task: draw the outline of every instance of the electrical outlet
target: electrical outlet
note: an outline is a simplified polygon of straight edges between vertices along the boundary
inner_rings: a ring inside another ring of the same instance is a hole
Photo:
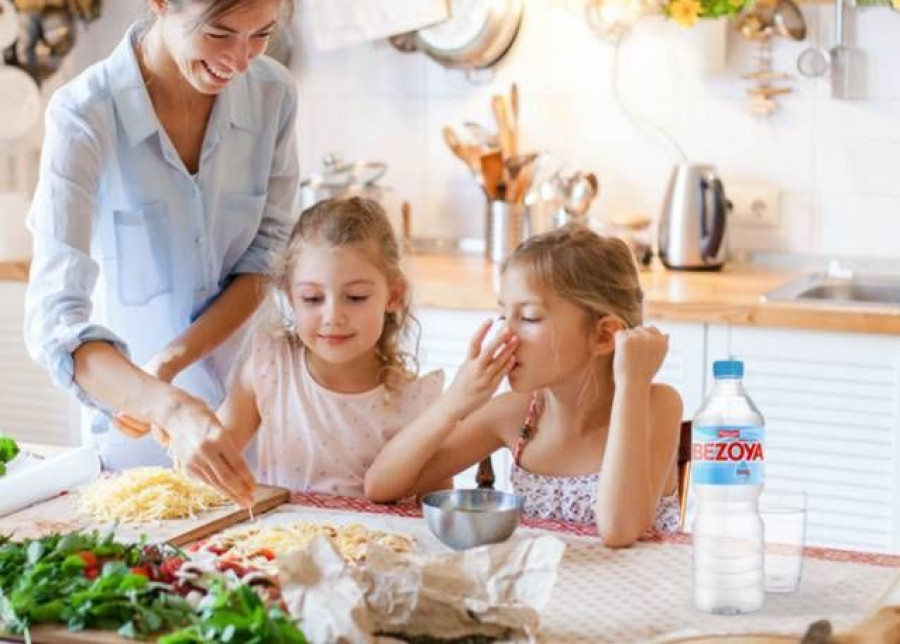
[[[780,224],[780,198],[779,191],[769,186],[763,185],[741,184],[743,185],[728,185],[727,190],[727,198],[733,203],[733,208],[730,214],[730,221],[737,226],[748,227],[777,228]]]

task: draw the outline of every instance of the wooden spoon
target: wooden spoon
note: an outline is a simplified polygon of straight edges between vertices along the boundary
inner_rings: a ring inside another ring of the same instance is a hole
[[[453,153],[467,165],[472,173],[477,177],[481,172],[480,156],[485,152],[482,146],[475,144],[465,144],[461,142],[459,138],[451,127],[448,126],[443,128],[442,132],[445,142]]]
[[[494,95],[491,102],[492,109],[498,128],[498,136],[501,152],[504,160],[517,155],[517,146],[515,138],[515,134],[510,115],[510,111],[505,97],[500,95]]]
[[[503,157],[500,151],[494,151],[480,156],[481,171],[481,175],[485,192],[489,199],[494,200],[501,200],[505,199],[507,185],[505,179],[505,170],[503,161]]]

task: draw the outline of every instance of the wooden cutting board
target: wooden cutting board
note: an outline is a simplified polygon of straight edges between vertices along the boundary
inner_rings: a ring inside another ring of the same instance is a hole
[[[142,641],[123,638],[112,632],[94,631],[71,632],[59,627],[40,626],[31,630],[31,643],[36,644],[135,644]],[[15,635],[0,635],[0,641],[24,641],[24,637]],[[141,640],[145,642],[153,640]]]
[[[68,532],[77,530],[88,531],[96,529],[104,533],[112,528],[112,524],[98,522],[80,515],[76,508],[76,495],[65,494],[0,518],[0,534],[13,534],[15,539],[40,537],[56,532]],[[116,529],[116,538],[125,541],[138,541],[144,534],[149,542],[165,541],[180,546],[203,538],[248,519],[251,512],[232,504],[204,512],[193,518],[160,521],[141,524],[120,524]],[[285,488],[257,485],[252,512],[255,517],[290,500],[290,491]]]
[[[731,634],[733,635],[705,636],[698,636],[668,641],[668,644],[799,644],[800,640],[798,637],[784,635],[768,634]]]

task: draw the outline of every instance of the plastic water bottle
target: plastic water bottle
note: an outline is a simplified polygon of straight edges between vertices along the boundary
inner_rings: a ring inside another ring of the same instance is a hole
[[[764,596],[763,549],[763,525],[757,504],[764,481],[764,419],[745,391],[742,383],[743,363],[735,360],[715,361],[713,368],[715,380],[712,390],[693,420],[691,478],[696,514],[692,525],[694,601],[698,610],[719,614],[736,614],[754,611],[762,607]]]

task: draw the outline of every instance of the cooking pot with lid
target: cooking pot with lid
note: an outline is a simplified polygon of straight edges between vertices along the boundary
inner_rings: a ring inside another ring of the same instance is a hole
[[[345,163],[337,155],[331,154],[323,158],[322,171],[311,175],[301,181],[301,209],[304,210],[322,200],[332,198],[343,198],[353,196],[363,196],[380,202],[388,188],[378,185],[377,181],[387,172],[387,164],[380,161],[369,161],[350,163]]]

